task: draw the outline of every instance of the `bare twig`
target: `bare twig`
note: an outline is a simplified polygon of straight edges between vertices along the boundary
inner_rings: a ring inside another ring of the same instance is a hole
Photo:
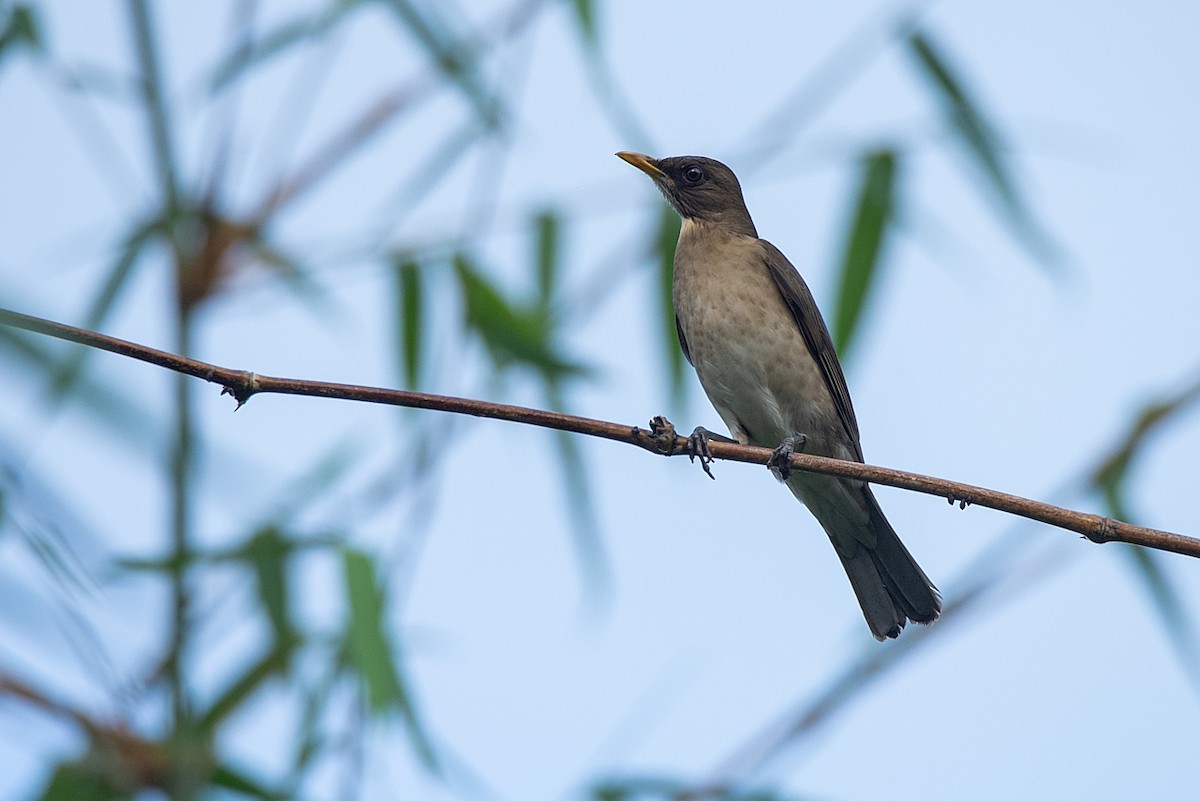
[[[246,371],[229,369],[83,329],[0,308],[0,323],[115,353],[219,384],[242,405],[255,394],[272,393],[334,398],[434,410],[521,423],[624,442],[665,456],[687,454],[687,438],[677,435],[669,424],[654,430],[532,408],[450,396],[365,386],[265,376]],[[1093,514],[1080,512],[982,487],[879,466],[797,453],[792,456],[792,469],[837,476],[943,497],[965,509],[967,505],[983,506],[1079,533],[1095,543],[1122,542],[1200,558],[1200,539],[1140,526]],[[714,458],[766,465],[772,449],[711,441],[710,450]]]

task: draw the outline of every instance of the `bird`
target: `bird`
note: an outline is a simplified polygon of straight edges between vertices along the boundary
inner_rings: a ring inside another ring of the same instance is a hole
[[[793,451],[859,462],[864,461],[858,425],[846,383],[830,334],[812,295],[798,271],[775,245],[759,237],[734,172],[722,162],[699,156],[653,157],[623,150],[615,155],[648,175],[682,219],[674,260],[672,295],[679,343],[713,406],[737,443],[774,448],[768,467],[811,512],[831,540],[875,639],[897,638],[908,622],[931,624],[941,613],[941,595],[893,530],[867,483],[788,468]],[[709,439],[728,439],[698,427],[689,438],[688,452],[705,462]]]

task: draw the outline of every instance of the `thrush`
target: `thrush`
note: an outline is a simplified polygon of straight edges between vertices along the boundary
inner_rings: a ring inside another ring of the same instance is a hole
[[[621,152],[616,155],[648,175],[683,219],[674,259],[673,300],[680,345],[711,402],[737,443],[775,448],[770,468],[811,512],[827,533],[847,574],[871,632],[879,640],[898,637],[907,622],[930,623],[941,613],[941,596],[894,532],[867,483],[788,469],[793,451],[863,462],[859,431],[843,372],[827,328],[806,283],[781,251],[758,235],[735,174],[725,165],[708,157],[686,156],[655,159],[640,153]],[[692,451],[704,453],[710,433],[699,427],[690,439]]]

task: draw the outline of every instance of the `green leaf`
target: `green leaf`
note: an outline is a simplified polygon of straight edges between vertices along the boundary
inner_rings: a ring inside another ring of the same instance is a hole
[[[1126,520],[1132,520],[1132,514],[1125,501],[1128,480],[1134,465],[1148,446],[1152,436],[1161,430],[1165,424],[1200,401],[1200,382],[1196,382],[1173,396],[1161,401],[1149,402],[1138,413],[1128,431],[1100,462],[1089,478],[1089,485],[1104,497],[1111,516]]]
[[[668,205],[664,203],[652,235],[651,254],[655,261],[658,281],[658,306],[657,315],[660,320],[669,393],[674,406],[679,407],[684,401],[685,381],[684,365],[685,361],[679,340],[672,294],[675,250],[681,227],[679,215]]]
[[[41,801],[117,801],[121,799],[130,799],[134,796],[131,790],[117,787],[106,775],[90,763],[89,757],[85,756],[80,760],[61,763],[56,766],[45,786],[37,797]]]
[[[214,768],[211,778],[211,785],[231,791],[247,797],[262,799],[262,801],[282,801],[289,796],[279,792],[269,790],[259,782],[240,771],[227,765],[219,765]]]
[[[416,390],[420,385],[422,371],[421,354],[421,341],[423,330],[423,299],[421,264],[408,256],[397,260],[395,268],[397,295],[397,311],[398,347],[401,370],[406,387]]]
[[[569,360],[558,352],[551,310],[539,304],[530,309],[510,302],[474,265],[469,256],[460,252],[452,257],[463,295],[467,327],[479,335],[497,368],[503,369],[515,365],[531,367],[548,380],[559,380],[566,377],[587,375],[588,369],[580,363]]]
[[[562,468],[560,474],[568,503],[568,513],[571,520],[575,551],[580,564],[580,571],[586,582],[585,596],[599,606],[606,601],[611,590],[611,579],[607,555],[596,521],[595,506],[585,460],[580,447],[580,437],[569,432],[555,431],[554,436]],[[564,400],[556,387],[550,385],[547,389],[547,401],[551,409],[566,411]]]
[[[595,6],[592,0],[572,0],[571,5],[578,28],[585,45],[594,49],[598,44],[598,33],[596,21]]]
[[[359,4],[337,0],[329,3],[325,10],[288,21],[257,39],[253,44],[248,46],[240,42],[237,48],[218,64],[209,80],[209,91],[216,94],[225,89],[229,84],[238,79],[249,69],[260,65],[297,44],[320,37],[327,33]]]
[[[556,286],[560,263],[560,219],[554,211],[544,211],[535,217],[536,240],[535,258],[539,283],[539,288],[543,305],[548,305]]]
[[[1138,413],[1125,435],[1093,471],[1089,483],[1104,499],[1109,516],[1132,522],[1136,518],[1127,501],[1127,491],[1134,467],[1147,448],[1153,435],[1159,433],[1164,425],[1200,401],[1200,382],[1196,382],[1175,395],[1164,400],[1148,403]],[[1200,692],[1200,648],[1195,621],[1188,608],[1180,602],[1181,594],[1164,568],[1161,555],[1148,549],[1130,546],[1126,552],[1130,554],[1132,568],[1146,589],[1182,666],[1191,679],[1195,688]]]
[[[974,161],[1000,205],[1010,226],[1025,246],[1045,264],[1056,255],[1056,247],[1039,227],[1030,215],[1005,162],[1002,142],[994,129],[951,69],[947,60],[930,38],[920,31],[915,31],[908,36],[910,53],[926,79],[936,91],[952,128],[957,134],[965,150]]]
[[[492,93],[486,85],[475,54],[469,44],[455,41],[445,21],[437,14],[438,4],[427,4],[420,8],[408,0],[384,0],[385,4],[393,10],[408,32],[427,52],[444,75],[457,85],[473,106],[479,120],[489,129],[497,127],[502,121],[502,107],[500,98]]]
[[[417,754],[428,769],[437,771],[437,761],[431,744],[419,720],[412,700],[403,680],[386,627],[386,600],[378,579],[374,562],[366,553],[347,547],[343,552],[343,564],[349,614],[346,638],[349,661],[364,686],[368,709],[375,715],[398,713],[404,722]]]
[[[82,327],[96,331],[100,330],[128,282],[145,248],[162,229],[163,222],[159,217],[137,225],[122,244],[117,257],[100,292],[95,298]],[[51,397],[58,398],[65,396],[73,389],[86,359],[96,352],[91,348],[79,348],[72,351],[52,376],[49,388]]]
[[[75,396],[83,401],[83,409],[121,438],[129,446],[157,455],[162,427],[155,411],[143,405],[141,396],[125,390],[106,380],[94,380],[84,377]],[[64,363],[73,356],[73,349],[78,345],[64,346],[57,342],[47,342],[46,338],[0,325],[0,348],[8,359],[20,359],[30,369],[54,375],[65,369]]]
[[[1147,548],[1127,545],[1123,550],[1130,557],[1131,565],[1147,591],[1176,653],[1176,657],[1189,676],[1196,690],[1200,692],[1200,647],[1194,622],[1188,608],[1181,602],[1182,594],[1166,570],[1164,562],[1165,555]]]
[[[246,544],[246,556],[254,571],[259,598],[270,622],[277,645],[292,641],[295,631],[291,617],[287,576],[287,562],[292,552],[291,544],[276,526],[266,526],[254,534]]]
[[[241,708],[267,680],[286,673],[296,639],[292,638],[277,643],[257,661],[247,667],[213,702],[206,713],[197,717],[197,729],[207,735],[215,735],[218,728],[231,714]]]
[[[25,4],[17,4],[12,7],[0,30],[0,60],[11,50],[23,47],[35,53],[44,52],[44,42],[41,31],[41,26],[34,8]]]
[[[856,190],[852,216],[846,229],[846,236],[840,271],[840,281],[835,309],[833,337],[836,350],[844,360],[862,318],[862,313],[882,259],[885,241],[895,202],[897,175],[897,153],[887,149],[867,153],[861,161],[859,182]]]

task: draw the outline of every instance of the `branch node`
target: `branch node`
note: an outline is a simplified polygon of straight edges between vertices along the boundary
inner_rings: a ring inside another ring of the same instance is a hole
[[[235,410],[239,409],[260,389],[257,375],[252,372],[240,372],[229,378],[225,384],[221,394],[227,394],[233,397],[237,403]]]
[[[1102,544],[1117,539],[1116,532],[1116,521],[1108,517],[1099,517],[1096,522],[1084,535],[1091,541],[1098,544]]]

